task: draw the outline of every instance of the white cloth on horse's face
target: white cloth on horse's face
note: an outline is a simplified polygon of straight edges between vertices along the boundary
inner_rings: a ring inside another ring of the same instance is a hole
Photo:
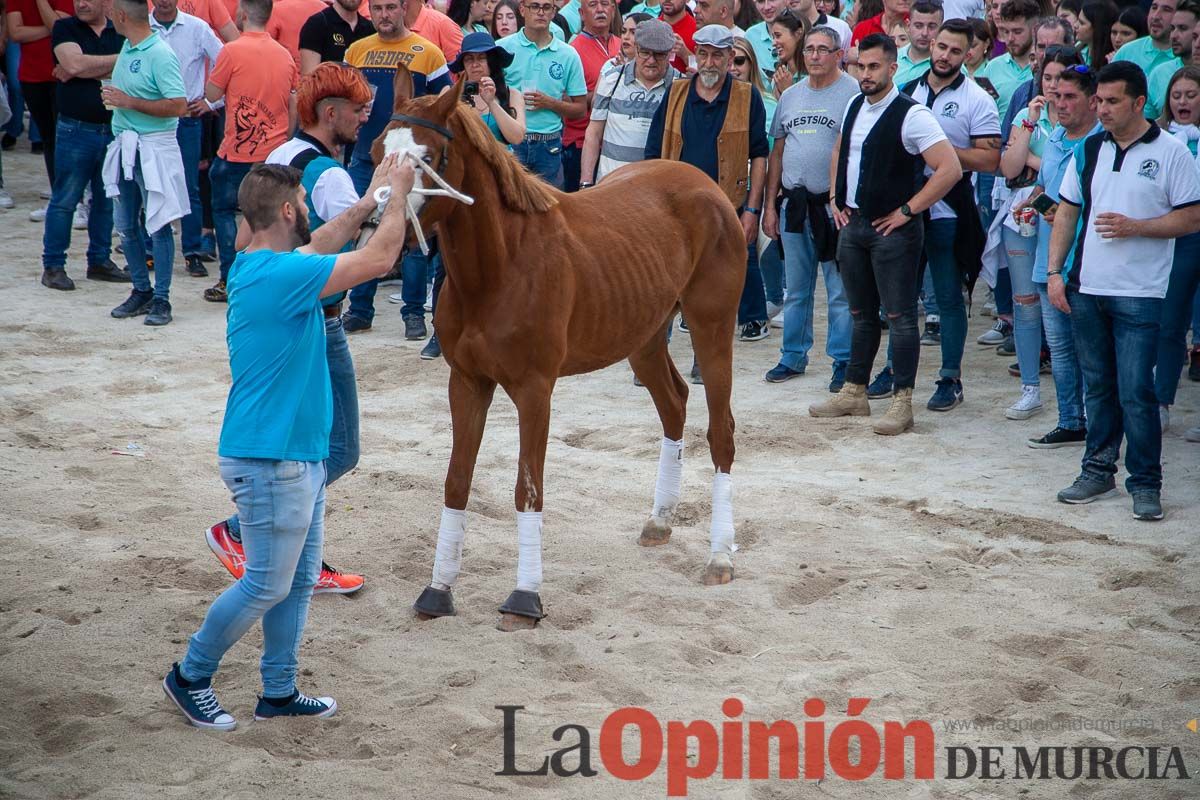
[[[712,502],[712,516],[710,534],[712,554],[733,555],[734,529],[732,506],[732,482],[730,474],[718,472],[714,475]]]
[[[536,593],[540,592],[543,578],[542,565],[542,512],[517,512],[518,543],[517,589]]]
[[[384,147],[385,155],[411,153],[417,161],[422,161],[428,154],[428,148],[415,142],[411,127],[396,127],[387,132],[384,139]],[[415,211],[419,212],[426,201],[425,197],[414,191],[411,201]],[[417,170],[414,182],[414,190],[425,188],[425,176],[422,170]]]
[[[677,507],[681,496],[683,444],[683,439],[677,441],[664,437],[661,444],[652,516],[669,522]]]
[[[435,589],[444,590],[452,589],[458,577],[461,565],[462,547],[465,536],[465,524],[466,514],[465,510],[456,510],[444,507],[440,523],[431,584]]]

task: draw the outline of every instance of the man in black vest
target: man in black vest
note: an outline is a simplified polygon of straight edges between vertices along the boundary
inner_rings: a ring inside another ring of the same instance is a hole
[[[921,214],[943,198],[962,177],[962,167],[952,146],[928,108],[899,93],[893,82],[898,54],[894,42],[884,34],[872,34],[859,43],[859,83],[862,94],[849,101],[831,166],[831,184],[836,188],[832,210],[835,226],[841,231],[837,253],[853,322],[850,363],[842,390],[828,401],[810,406],[810,414],[817,417],[870,416],[866,387],[881,338],[880,305],[886,308],[894,357],[895,393],[887,415],[872,427],[877,434],[896,435],[913,427],[911,401],[920,350],[916,303],[920,260],[924,234]],[[933,172],[926,179],[922,176],[925,165]]]

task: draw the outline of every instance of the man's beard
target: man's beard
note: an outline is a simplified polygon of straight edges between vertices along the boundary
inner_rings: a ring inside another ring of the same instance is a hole
[[[950,78],[960,71],[961,65],[957,67],[952,67],[943,72],[944,71],[939,70],[936,65],[931,65],[931,70],[935,76],[941,79]]]
[[[351,0],[336,0],[337,4],[347,11],[357,11],[359,4],[354,2]]]
[[[714,88],[719,82],[722,76],[721,72],[717,70],[700,70],[698,76],[701,83],[705,88],[710,89]]]
[[[306,215],[298,214],[293,227],[293,233],[294,239],[298,242],[297,247],[306,246],[311,242],[311,233],[308,220]]]

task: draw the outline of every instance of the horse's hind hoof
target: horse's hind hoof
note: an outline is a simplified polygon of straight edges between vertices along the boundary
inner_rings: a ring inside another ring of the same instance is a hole
[[[723,585],[732,581],[734,577],[734,570],[731,558],[725,554],[714,554],[710,558],[703,575],[702,581],[704,585],[709,586]]]
[[[546,616],[538,593],[519,589],[513,591],[505,602],[500,608],[501,616],[497,627],[499,631],[507,632],[532,629],[536,627],[539,620]]]
[[[413,607],[419,620],[427,620],[456,615],[456,611],[450,590],[440,590],[428,585],[418,598]]]
[[[669,542],[672,530],[668,522],[662,518],[651,516],[644,525],[639,541],[639,545],[648,547],[665,545]]]

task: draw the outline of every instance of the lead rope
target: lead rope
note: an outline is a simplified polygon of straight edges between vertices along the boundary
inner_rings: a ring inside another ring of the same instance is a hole
[[[405,156],[406,160],[411,160],[413,164],[431,178],[440,188],[431,189],[415,186],[409,196],[405,198],[406,210],[406,217],[412,226],[422,253],[427,256],[430,251],[411,194],[418,194],[426,197],[435,196],[449,197],[467,205],[473,205],[474,198],[463,193],[453,187],[427,163],[408,152]],[[376,190],[373,197],[377,204],[377,211],[372,221],[376,226],[391,196],[391,187],[385,186]],[[359,246],[366,243],[364,238]]]

